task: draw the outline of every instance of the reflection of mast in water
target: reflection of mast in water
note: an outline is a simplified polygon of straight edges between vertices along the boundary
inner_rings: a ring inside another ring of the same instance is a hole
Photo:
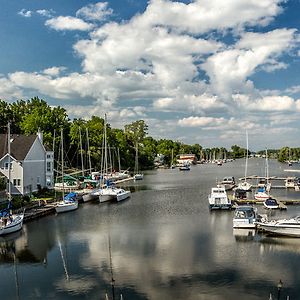
[[[65,261],[62,249],[62,246],[60,240],[58,240],[58,243],[59,247],[62,260],[64,269],[66,276],[66,278],[69,282],[69,274],[68,274],[66,261]]]
[[[20,299],[19,290],[19,283],[17,269],[16,255],[15,250],[15,246],[13,246],[14,260],[14,271],[15,275],[16,291],[16,299],[18,300]]]
[[[111,250],[111,244],[110,235],[108,236],[109,248],[109,254],[110,264],[111,278],[112,294],[112,299],[115,300],[115,294],[114,287],[115,281],[113,275],[112,259]]]
[[[110,234],[108,234],[108,239],[109,255],[110,270],[111,280],[112,296],[112,300],[115,300],[115,281],[113,271],[112,260],[111,243]],[[109,298],[107,294],[105,296],[105,300],[109,300]],[[123,300],[123,296],[124,295],[120,294],[120,300]]]

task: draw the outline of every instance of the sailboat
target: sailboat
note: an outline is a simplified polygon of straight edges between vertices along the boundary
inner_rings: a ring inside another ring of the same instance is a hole
[[[267,148],[266,150],[266,155],[265,153],[266,159],[266,167],[265,165],[266,171],[266,183],[262,186],[260,186],[258,190],[255,194],[254,196],[256,200],[264,201],[272,197],[270,195],[271,183],[269,182],[269,178],[268,161],[268,157]]]
[[[246,132],[246,153],[245,168],[245,172],[244,181],[239,183],[238,185],[238,189],[246,191],[250,191],[252,186],[248,181],[247,183],[247,177],[248,161],[248,132]]]
[[[170,168],[173,169],[175,168],[175,166],[173,162],[174,160],[174,149],[172,149],[171,156],[171,163]]]
[[[11,210],[12,206],[11,193],[11,149],[10,128],[10,123],[8,123],[8,137],[7,141],[8,145],[8,207],[0,211],[0,236],[12,233],[21,230],[23,225],[24,215],[24,210],[22,214],[12,214]]]
[[[138,142],[136,142],[136,148],[135,163],[135,169],[134,180],[142,180],[143,178],[143,174],[139,172],[138,165]]]
[[[115,187],[113,183],[112,185],[110,181],[107,177],[106,179],[105,186],[102,188],[98,190],[97,194],[99,194],[99,200],[100,202],[104,202],[114,200],[120,201],[129,198],[131,193],[130,191]],[[104,180],[105,173],[106,174],[108,174],[108,164],[107,143],[107,122],[106,115],[105,113],[104,124],[104,135],[103,133],[104,150],[103,163],[102,174],[101,178]]]
[[[55,207],[56,212],[59,213],[71,211],[76,210],[78,207],[78,202],[76,198],[76,193],[70,193],[65,196],[64,193],[64,179],[62,182],[62,189],[63,197],[62,201],[58,202],[56,206]],[[62,156],[61,160],[62,166],[62,178],[64,178],[64,163],[63,152],[64,154],[63,147],[63,130],[61,130],[61,140]]]

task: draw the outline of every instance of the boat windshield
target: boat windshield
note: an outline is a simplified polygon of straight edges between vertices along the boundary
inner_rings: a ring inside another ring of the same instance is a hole
[[[241,210],[243,209],[237,209],[235,213],[235,218],[246,219],[250,218],[254,218],[255,216],[253,209],[247,209]]]

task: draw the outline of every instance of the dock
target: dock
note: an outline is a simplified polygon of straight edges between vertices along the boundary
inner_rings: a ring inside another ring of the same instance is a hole
[[[228,195],[228,198],[233,202],[239,205],[245,205],[249,204],[256,205],[262,205],[263,203],[263,201],[254,199],[233,199],[235,198],[231,195]],[[287,206],[290,205],[300,205],[300,199],[280,199],[282,200],[277,200],[277,201],[279,205],[279,209],[283,210],[287,209]]]
[[[25,210],[24,217],[24,221],[22,222],[26,223],[26,222],[34,220],[47,215],[54,214],[55,212],[55,205],[51,204],[43,206],[34,208],[30,208],[27,210]]]

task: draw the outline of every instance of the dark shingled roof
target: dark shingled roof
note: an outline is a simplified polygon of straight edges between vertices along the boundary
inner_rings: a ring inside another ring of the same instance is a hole
[[[15,159],[20,161],[24,159],[28,153],[34,142],[37,137],[37,135],[28,135],[30,136],[12,134],[11,137],[11,154]],[[6,155],[8,151],[7,144],[7,134],[0,134],[0,158],[1,158]]]

